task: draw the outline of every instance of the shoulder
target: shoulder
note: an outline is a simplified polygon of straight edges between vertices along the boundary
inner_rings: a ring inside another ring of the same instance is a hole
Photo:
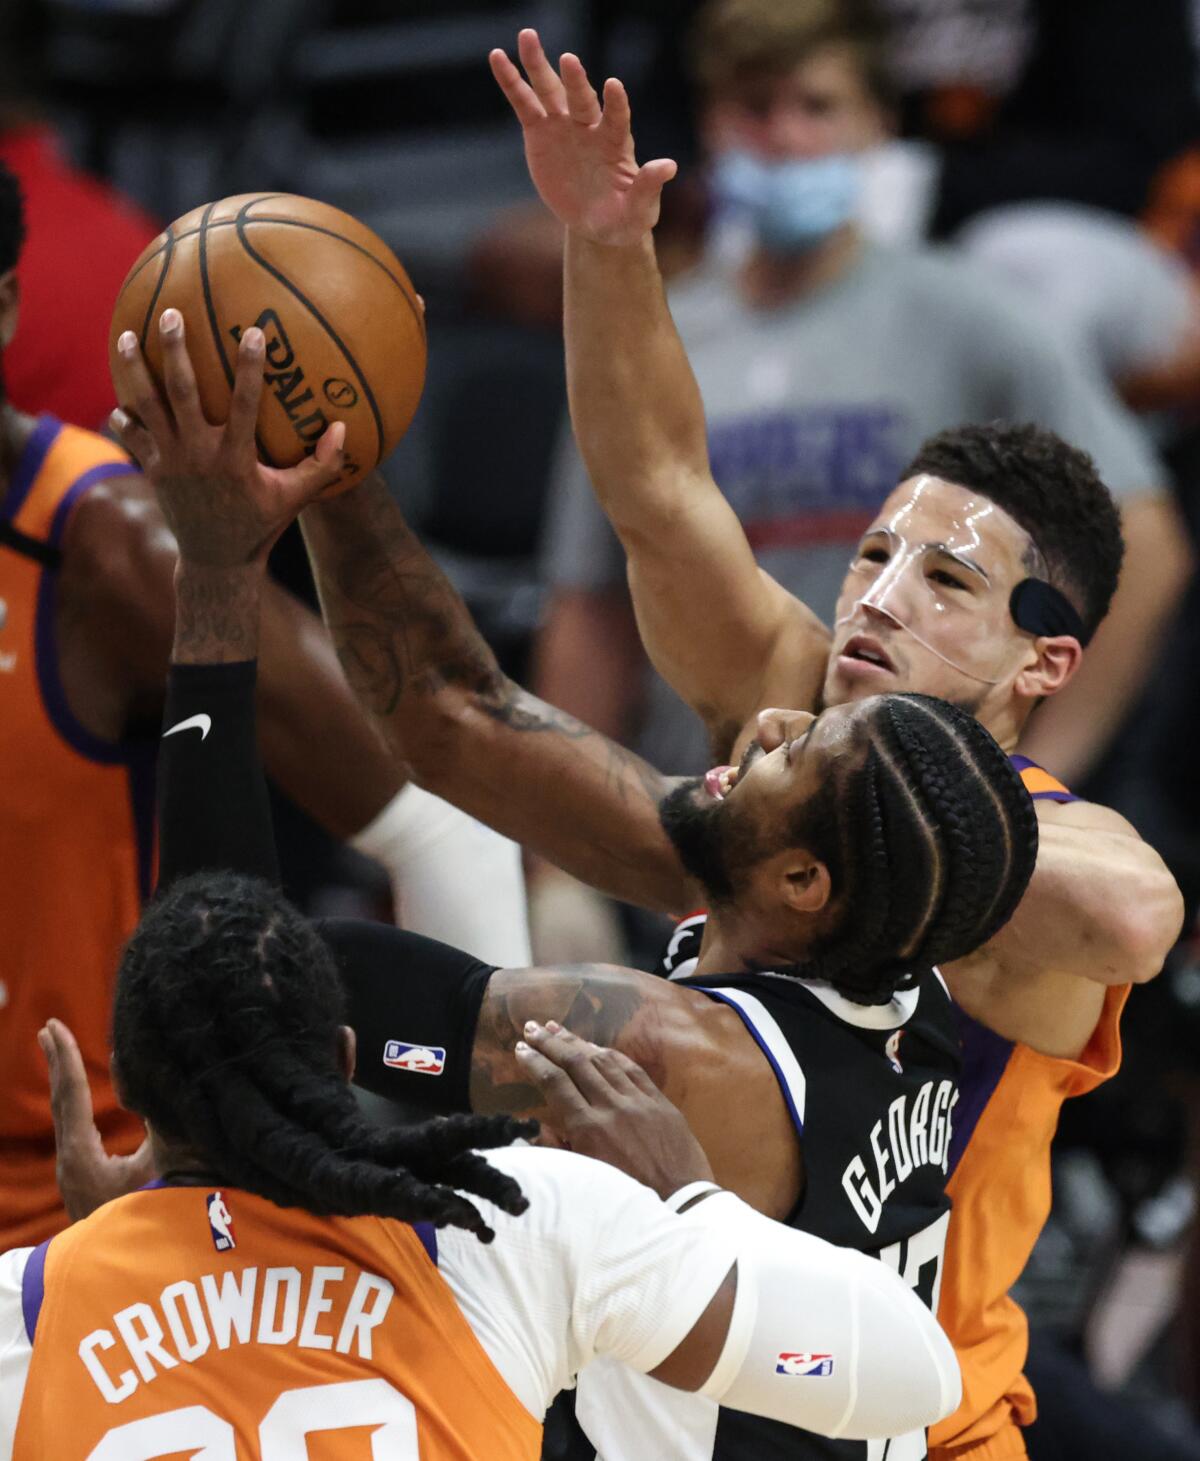
[[[1127,836],[1138,841],[1142,840],[1136,829],[1124,816],[1112,809],[1096,803],[1078,800],[1062,803],[1051,800],[1036,800],[1035,811],[1040,825],[1044,825],[1103,832]]]
[[[75,577],[84,579],[97,591],[111,598],[143,600],[153,583],[169,583],[176,559],[176,543],[163,517],[150,484],[138,472],[100,480],[85,493],[71,514],[64,540],[65,569]]]

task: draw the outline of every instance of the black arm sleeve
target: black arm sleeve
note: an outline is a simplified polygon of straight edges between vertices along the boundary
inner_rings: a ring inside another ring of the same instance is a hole
[[[163,736],[158,760],[159,888],[164,888],[181,876],[203,869],[225,869],[280,882],[267,789],[257,741],[255,709],[256,661],[224,664],[169,666]]]
[[[358,1084],[424,1115],[468,1111],[472,1046],[486,986],[496,967],[436,941],[380,923],[334,918],[314,925],[335,956],[347,998],[348,1020],[358,1036]],[[160,887],[200,869],[222,869],[279,881],[269,802],[255,731],[255,662],[171,666],[159,763]]]
[[[315,925],[335,955],[347,997],[347,1020],[357,1035],[356,1084],[426,1115],[470,1111],[470,1067],[476,1028],[487,984],[496,968],[458,949],[390,925],[359,920],[329,919]]]

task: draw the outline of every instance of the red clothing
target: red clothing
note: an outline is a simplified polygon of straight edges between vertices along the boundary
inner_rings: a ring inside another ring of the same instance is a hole
[[[115,403],[108,367],[107,340],[113,305],[124,277],[143,248],[159,233],[159,226],[146,214],[105,185],[72,166],[63,155],[53,129],[34,126],[0,134],[0,160],[17,175],[24,195],[27,237],[18,268],[20,315],[16,337],[3,356],[3,378],[8,399],[29,414],[47,413],[92,429],[101,429]]]

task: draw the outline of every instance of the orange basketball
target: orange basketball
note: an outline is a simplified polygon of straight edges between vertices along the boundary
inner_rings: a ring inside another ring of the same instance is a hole
[[[162,381],[158,319],[167,307],[181,311],[204,414],[214,424],[226,420],[241,331],[255,325],[266,338],[265,387],[256,429],[261,458],[280,468],[302,460],[334,420],[346,423],[346,465],[342,480],[326,496],[352,486],[386,456],[407,430],[420,400],[426,365],[424,314],[407,274],[390,249],[368,228],[344,212],[312,199],[284,194],[247,194],[208,204],[177,219],[143,252],[126,277],[115,306],[109,342],[110,364],[116,365],[116,340],[126,329],[135,332],[156,380]]]

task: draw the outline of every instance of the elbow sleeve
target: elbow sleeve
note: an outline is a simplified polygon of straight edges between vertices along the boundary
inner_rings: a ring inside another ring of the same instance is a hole
[[[763,1416],[832,1438],[861,1439],[896,1437],[926,1428],[952,1412],[961,1399],[961,1376],[953,1348],[932,1314],[894,1272],[876,1260],[766,1219],[726,1192],[699,1202],[689,1213],[736,1236],[738,1252],[738,1293],[724,1350],[702,1393],[725,1406]]]

